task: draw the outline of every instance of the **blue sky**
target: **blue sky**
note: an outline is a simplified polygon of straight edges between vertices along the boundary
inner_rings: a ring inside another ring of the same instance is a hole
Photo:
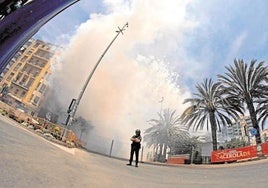
[[[247,60],[256,59],[261,61],[267,59],[267,41],[268,37],[267,33],[268,25],[264,18],[268,16],[267,7],[267,1],[207,1],[198,3],[190,9],[194,14],[195,19],[199,20],[201,27],[199,27],[188,36],[191,39],[187,47],[187,51],[191,57],[195,57],[197,59],[204,59],[207,54],[203,54],[203,49],[209,49],[209,51],[212,55],[208,61],[212,63],[211,71],[221,72],[222,66],[219,66],[230,64],[234,58],[241,58]]]
[[[85,117],[91,117],[91,121],[101,129],[99,131],[110,129],[113,121],[115,135],[123,136],[127,132],[131,132],[136,125],[142,125],[141,130],[146,128],[145,122],[155,116],[160,109],[159,101],[163,96],[164,100],[161,109],[167,108],[176,109],[179,114],[184,110],[183,100],[189,97],[194,90],[196,84],[207,78],[215,79],[217,75],[225,72],[225,66],[233,64],[234,58],[243,59],[247,62],[253,59],[260,61],[267,61],[268,37],[267,31],[268,27],[268,1],[257,0],[253,1],[247,0],[208,0],[204,1],[200,0],[195,1],[191,0],[115,0],[93,1],[82,0],[60,14],[52,20],[37,33],[36,38],[66,46],[66,50],[63,56],[63,67],[57,67],[58,72],[54,86],[61,89],[57,92],[63,105],[67,106],[73,97],[77,96],[89,71],[114,36],[117,27],[129,22],[129,26],[123,35],[120,35],[107,54],[94,76],[79,108],[79,114]],[[126,125],[124,130],[119,126]]]

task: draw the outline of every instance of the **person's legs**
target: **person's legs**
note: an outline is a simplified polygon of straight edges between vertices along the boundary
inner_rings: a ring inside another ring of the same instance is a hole
[[[134,153],[134,149],[133,146],[131,146],[130,159],[128,164],[126,165],[132,165],[133,157]]]
[[[135,153],[136,161],[136,167],[138,167],[139,157],[139,149],[135,149]]]

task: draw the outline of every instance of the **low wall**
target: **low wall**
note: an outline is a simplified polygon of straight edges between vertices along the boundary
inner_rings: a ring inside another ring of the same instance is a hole
[[[167,162],[169,164],[185,164],[185,160],[189,160],[189,156],[188,154],[186,155],[172,155],[168,157]]]

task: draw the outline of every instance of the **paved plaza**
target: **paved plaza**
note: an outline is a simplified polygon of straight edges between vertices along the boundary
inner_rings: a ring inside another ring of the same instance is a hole
[[[67,188],[71,187],[78,188],[106,188],[121,188],[134,187],[159,188],[163,187],[167,188],[171,187],[194,188],[198,188],[202,187],[207,188],[240,188],[248,187],[263,188],[267,187],[268,160],[266,159],[255,161],[240,163],[216,165],[184,165],[170,166],[142,163],[138,168],[126,166],[126,161],[111,158],[87,152],[80,149],[68,148],[52,143],[41,137],[25,129],[13,121],[1,116],[0,119],[0,169],[0,187],[9,188],[15,187],[24,188],[37,187],[44,188],[48,187]]]

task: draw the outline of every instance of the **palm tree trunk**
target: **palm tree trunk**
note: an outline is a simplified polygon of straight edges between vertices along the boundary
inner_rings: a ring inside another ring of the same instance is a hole
[[[158,159],[158,161],[162,161],[161,160],[163,153],[163,144],[160,144],[160,149]]]
[[[261,144],[260,130],[259,127],[256,114],[256,111],[252,101],[249,96],[246,96],[246,101],[249,112],[251,119],[251,121],[254,129],[255,128],[257,130],[257,134],[255,136],[256,142],[257,144]]]
[[[167,149],[167,144],[164,144],[163,157],[164,161],[166,159]]]
[[[154,152],[154,161],[157,161],[158,155],[158,145],[154,145],[154,150],[153,148]]]
[[[217,150],[217,136],[216,132],[217,130],[217,126],[214,112],[213,111],[209,113],[210,119],[211,129],[212,133],[212,137],[213,151]]]

